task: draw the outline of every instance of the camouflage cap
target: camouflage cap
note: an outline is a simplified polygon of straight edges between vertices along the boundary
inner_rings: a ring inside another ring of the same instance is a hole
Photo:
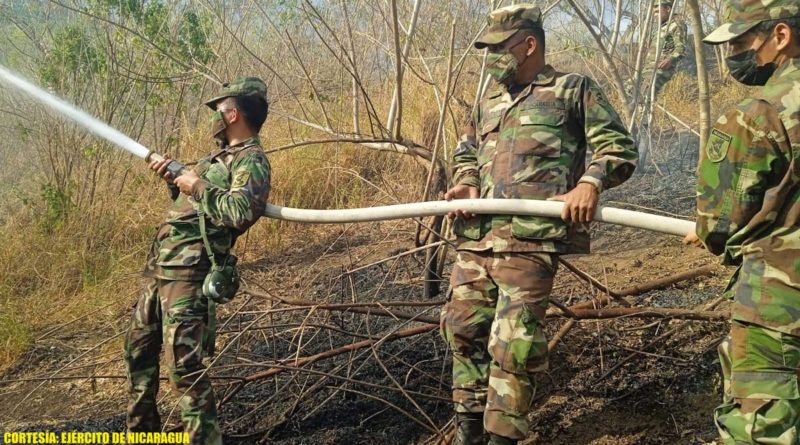
[[[497,9],[489,13],[488,18],[488,28],[476,41],[474,45],[477,49],[482,49],[490,45],[500,44],[512,36],[521,29],[542,28],[542,14],[540,8],[530,4],[518,4]]]
[[[654,7],[666,6],[672,8],[674,4],[674,0],[654,0],[653,4],[653,8]]]
[[[704,38],[704,42],[710,44],[719,44],[727,42],[744,34],[763,21],[796,17],[800,16],[800,1],[796,0],[726,0],[726,9],[724,17],[724,23]]]
[[[221,92],[216,96],[204,102],[208,106],[213,109],[216,109],[216,103],[225,98],[236,96],[262,96],[266,102],[267,97],[266,84],[260,78],[254,77],[242,77],[230,82],[223,83]]]

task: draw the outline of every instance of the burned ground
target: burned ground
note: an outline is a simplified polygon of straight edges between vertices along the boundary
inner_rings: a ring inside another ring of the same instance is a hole
[[[242,273],[251,292],[220,309],[216,358],[211,371],[219,400],[226,443],[325,444],[408,444],[437,443],[437,433],[447,434],[452,411],[448,399],[449,356],[435,326],[403,318],[410,316],[429,321],[437,318],[440,301],[422,298],[423,251],[348,272],[413,248],[413,226],[410,221],[323,228],[281,250],[247,261]],[[617,319],[579,321],[552,350],[549,370],[541,375],[530,417],[533,431],[525,444],[695,444],[712,442],[716,433],[710,416],[722,393],[715,347],[728,330],[725,322],[626,317]],[[1,430],[123,431],[125,395],[120,353],[129,305],[99,310],[92,320],[75,321],[50,334],[43,332],[33,348],[2,376]],[[568,258],[573,264],[615,290],[718,262],[705,251],[682,246],[678,237],[655,235],[638,230],[595,224],[593,254]],[[608,205],[687,216],[692,215],[694,179],[687,167],[675,167],[666,175],[648,167],[622,186],[603,194]],[[626,298],[635,306],[697,309],[717,298],[730,272],[719,265],[712,274]],[[561,267],[553,294],[556,300],[568,306],[598,296],[602,293]],[[381,301],[396,315],[352,312],[341,305]],[[302,359],[371,339],[378,343],[298,366]],[[178,419],[174,396],[162,390],[161,415],[174,428]],[[429,327],[426,331],[406,338],[378,340],[392,333]],[[274,374],[242,386],[241,377],[269,370]],[[546,328],[551,338],[566,321],[554,316]],[[299,300],[334,306],[311,308],[298,306]],[[413,301],[417,306],[388,306]],[[64,380],[20,381],[52,377]],[[444,269],[451,268],[452,251]]]

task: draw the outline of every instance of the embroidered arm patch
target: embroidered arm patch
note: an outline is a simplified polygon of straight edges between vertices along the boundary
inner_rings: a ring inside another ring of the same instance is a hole
[[[732,138],[731,136],[715,128],[713,129],[706,146],[706,151],[707,159],[712,162],[720,162],[726,157]]]

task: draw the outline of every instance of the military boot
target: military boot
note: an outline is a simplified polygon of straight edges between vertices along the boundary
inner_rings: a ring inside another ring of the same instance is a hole
[[[483,426],[483,413],[456,413],[456,435],[452,445],[486,445],[486,435]]]
[[[489,436],[488,445],[515,445],[519,442],[517,440],[508,438],[490,433]]]

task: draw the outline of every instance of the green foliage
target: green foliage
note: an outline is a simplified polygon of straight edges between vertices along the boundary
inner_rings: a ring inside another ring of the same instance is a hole
[[[302,17],[300,13],[300,9],[296,6],[300,3],[295,0],[275,0],[273,4],[278,20],[281,23],[290,24],[299,22]],[[351,4],[347,6],[352,10],[356,7]]]
[[[40,195],[44,203],[44,212],[41,216],[40,223],[40,227],[48,233],[61,228],[65,223],[72,204],[70,193],[66,190],[50,183],[42,185]]]
[[[33,205],[32,201],[28,194],[24,190],[17,186],[11,186],[11,192],[24,206],[29,207]]]
[[[592,45],[581,39],[575,39],[568,37],[563,38],[566,54],[575,54],[579,56],[584,59],[590,59],[598,55],[596,48]]]
[[[176,17],[171,17],[169,10],[163,1],[123,0],[95,0],[92,5],[92,11],[108,16],[112,21],[133,22],[133,27],[154,44],[183,62],[188,63],[193,60],[203,64],[212,60],[214,54],[211,50],[209,36],[212,29],[212,21],[210,15],[188,10]],[[170,29],[177,29],[177,38],[173,38]]]
[[[20,122],[16,122],[15,125],[21,142],[25,143],[29,142],[31,134],[31,130],[25,126]]]
[[[55,33],[47,60],[40,69],[40,75],[42,80],[46,85],[54,87],[69,79],[76,77],[85,77],[104,72],[106,68],[106,61],[105,54],[93,43],[93,39],[86,31],[85,27],[75,24],[70,25]]]
[[[16,318],[0,310],[0,364],[4,364],[8,363],[28,348],[33,343],[32,335],[27,323],[22,323]]]
[[[111,13],[121,18],[132,18],[139,23],[144,15],[143,10],[146,3],[142,0],[96,0],[92,2],[91,7],[92,11],[96,13]]]
[[[102,283],[111,273],[113,264],[108,255],[98,255],[100,256],[86,258],[80,268],[82,289],[90,288]]]
[[[163,3],[159,2],[149,2],[143,8],[141,17],[137,22],[146,36],[162,48],[166,48],[170,40],[168,33],[168,18],[167,10]]]
[[[88,159],[92,159],[96,157],[98,153],[98,147],[95,145],[91,145],[83,147],[81,151],[83,156]]]
[[[201,63],[207,63],[214,57],[210,47],[209,36],[211,29],[211,18],[207,15],[199,15],[193,11],[189,11],[184,13],[179,27],[177,43],[180,49],[181,55],[186,59],[193,59]]]

